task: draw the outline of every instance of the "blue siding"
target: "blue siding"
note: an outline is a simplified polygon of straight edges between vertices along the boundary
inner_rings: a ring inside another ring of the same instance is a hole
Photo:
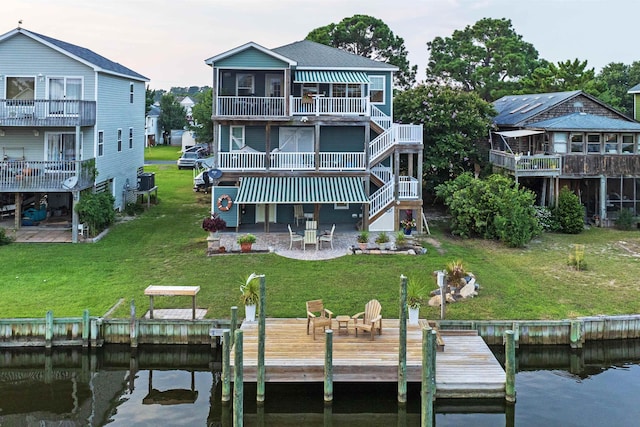
[[[236,227],[238,223],[239,205],[235,203],[232,204],[231,208],[227,211],[222,211],[217,208],[217,201],[220,196],[225,195],[229,195],[233,201],[235,200],[238,193],[238,187],[213,187],[212,192],[212,199],[211,212],[216,213],[225,221],[228,227]]]
[[[215,63],[214,65],[219,68],[288,68],[288,64],[278,59],[264,53],[254,48],[249,48],[229,57],[223,59]]]
[[[365,148],[365,142],[364,127],[342,127],[322,126],[320,132],[320,152],[364,152]]]
[[[385,76],[385,104],[375,104],[375,106],[385,113],[388,116],[392,117],[392,110],[393,88],[393,74],[390,72],[369,72],[368,75],[371,76]]]

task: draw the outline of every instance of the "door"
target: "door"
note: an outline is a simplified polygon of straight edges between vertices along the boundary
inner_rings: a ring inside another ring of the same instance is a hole
[[[47,133],[47,141],[45,157],[49,161],[71,161],[76,160],[76,154],[75,133]]]
[[[256,207],[256,218],[255,223],[265,223],[265,218],[266,206],[269,206],[269,223],[276,223],[276,210],[277,204],[271,204],[267,205],[263,204],[257,204]]]
[[[82,96],[82,82],[80,78],[73,78],[55,77],[53,78],[49,78],[48,93],[48,99],[51,100],[49,104],[49,114],[58,115],[74,115],[78,114],[78,102],[65,102],[68,101],[79,101]]]

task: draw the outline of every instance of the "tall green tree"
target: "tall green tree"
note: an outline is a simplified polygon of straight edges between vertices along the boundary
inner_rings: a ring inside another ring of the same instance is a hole
[[[437,185],[454,178],[467,171],[475,171],[477,165],[482,169],[487,163],[488,156],[485,147],[492,121],[496,113],[492,105],[480,98],[477,94],[446,86],[423,84],[398,94],[394,100],[394,119],[403,123],[423,124],[424,151],[423,168],[424,173],[423,182],[427,191],[432,193]]]
[[[438,37],[426,44],[431,52],[427,68],[427,80],[459,87],[466,91],[476,92],[485,100],[492,101],[503,95],[516,92],[519,88],[518,81],[538,66],[538,53],[532,44],[526,42],[515,31],[510,20],[485,18],[478,21],[472,26],[468,26],[463,30],[455,30],[451,37]]]
[[[161,110],[159,118],[159,125],[163,130],[165,132],[169,132],[174,129],[183,129],[187,124],[185,109],[179,103],[174,95],[170,93],[164,93],[160,101],[160,108]]]
[[[213,138],[212,106],[212,89],[210,88],[195,95],[196,103],[192,108],[192,116],[194,121],[194,125],[190,126],[190,129],[195,132],[197,142],[211,142]]]
[[[557,65],[553,63],[545,61],[541,61],[541,65],[537,68],[528,76],[523,77],[521,81],[522,87],[519,93],[543,93],[563,91],[584,90],[596,95],[594,86],[595,72],[593,68],[587,69],[587,60],[582,61],[576,59],[557,63]]]
[[[633,115],[633,96],[626,92],[632,87],[640,83],[640,61],[634,61],[630,66],[622,63],[611,63],[607,65],[596,75],[595,80],[598,93],[592,93],[603,101],[620,111],[630,116]]]
[[[147,85],[147,87],[145,91],[145,113],[149,113],[151,105],[155,102],[154,99],[156,90],[151,90]]]
[[[408,60],[403,38],[396,36],[382,20],[366,15],[355,15],[341,20],[338,24],[333,23],[313,30],[307,35],[306,39],[337,48],[378,61],[382,61],[396,66],[400,69],[395,75],[395,86],[404,89],[408,88],[415,84],[415,78],[417,71],[417,65],[411,66]]]

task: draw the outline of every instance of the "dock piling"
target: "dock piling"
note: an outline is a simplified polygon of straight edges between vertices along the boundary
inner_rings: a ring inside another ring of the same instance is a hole
[[[325,353],[324,376],[324,403],[332,402],[333,398],[333,366],[332,362],[333,358],[333,331],[329,329],[325,331]]]
[[[221,389],[222,387],[221,399],[222,403],[226,403],[230,401],[231,396],[230,387],[230,348],[231,350],[230,330],[227,329],[223,331],[223,342],[222,365],[222,382]]]
[[[401,274],[400,279],[400,293],[399,297],[400,301],[399,314],[399,336],[398,359],[398,402],[402,404],[406,403],[407,397],[407,357],[406,353],[407,345],[407,327],[406,323],[407,301],[407,277]]]
[[[506,380],[505,389],[505,398],[508,404],[515,403],[516,399],[515,380],[515,375],[516,371],[515,366],[515,346],[514,331],[508,329],[505,333],[505,351],[506,355],[505,360],[506,360],[505,365]]]
[[[265,322],[266,292],[265,275],[259,275],[259,299],[258,336],[257,372],[256,397],[257,404],[263,403],[265,399]]]
[[[238,307],[236,306],[232,306],[231,309],[231,315],[230,336],[230,346],[233,346],[235,337],[235,331],[237,328],[237,317]]]
[[[234,346],[235,344],[234,361],[234,376],[233,423],[234,427],[243,427],[243,331],[239,328],[235,333]]]

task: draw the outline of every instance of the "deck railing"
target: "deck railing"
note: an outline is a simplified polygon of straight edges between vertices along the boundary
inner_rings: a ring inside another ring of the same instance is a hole
[[[265,153],[259,152],[222,152],[218,154],[218,168],[222,170],[265,170]]]
[[[370,196],[370,204],[369,217],[372,218],[380,212],[387,207],[394,197],[394,182],[390,181],[380,188]]]
[[[412,177],[406,176],[400,176],[399,178],[398,199],[416,199],[421,198],[421,190],[418,179]]]
[[[304,97],[291,97],[291,115],[298,115],[367,115],[368,111],[369,99],[366,97],[356,98],[330,97],[314,96],[310,98]]]
[[[315,164],[314,160],[315,154],[314,152],[272,152],[270,155],[270,165],[271,169],[282,170],[311,170],[315,169]]]
[[[92,159],[79,162],[73,161],[45,161],[13,160],[0,162],[0,191],[49,191],[79,189],[87,188],[93,185],[94,179],[93,174]],[[74,176],[78,180],[68,180]]]
[[[490,155],[490,161],[493,165],[501,167],[515,174],[517,170],[518,176],[554,176],[559,175],[562,169],[562,156],[558,155],[518,155],[496,150],[491,150]]]
[[[0,125],[4,126],[31,127],[91,126],[95,124],[96,118],[96,101],[68,100],[14,100],[0,99]]]
[[[319,152],[320,165],[319,169],[324,170],[365,170],[365,154],[361,152]]]
[[[286,115],[285,97],[267,97],[245,96],[219,96],[217,99],[217,109],[215,114],[219,116],[269,116],[278,117]]]
[[[266,162],[267,157],[266,153],[260,152],[222,152],[218,154],[218,168],[222,170],[265,170],[267,165]],[[361,152],[319,152],[319,170],[366,170],[365,153]],[[314,152],[273,152],[268,155],[270,168],[276,170],[313,170],[316,166]]]

